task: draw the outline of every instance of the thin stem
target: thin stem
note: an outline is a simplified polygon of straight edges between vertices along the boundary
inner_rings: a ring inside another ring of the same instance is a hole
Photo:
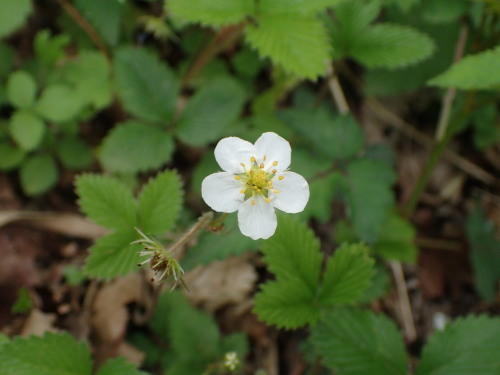
[[[238,39],[243,31],[246,24],[246,21],[237,25],[230,26],[222,29],[216,34],[212,40],[197,57],[190,67],[188,71],[183,78],[181,83],[181,87],[186,87],[189,82],[219,53]]]
[[[176,252],[186,241],[192,237],[194,233],[195,233],[202,228],[206,226],[207,223],[211,220],[213,216],[213,212],[209,212],[204,214],[198,219],[198,222],[193,225],[180,239],[176,241],[176,243],[169,248],[168,251],[172,253],[172,254]]]
[[[400,262],[393,261],[388,263],[389,264],[393,273],[396,285],[401,316],[403,328],[405,335],[406,339],[410,342],[414,342],[416,340],[417,336],[411,305],[407,290],[406,282],[404,276],[404,272],[402,266]]]
[[[99,35],[94,28],[83,16],[69,1],[65,0],[57,0],[61,6],[68,14],[85,32],[96,46],[105,56],[109,61],[110,57],[110,54],[105,44]]]
[[[336,104],[338,109],[341,114],[346,114],[350,113],[350,109],[337,75],[334,69],[333,62],[329,63],[327,68],[328,82],[328,86]]]

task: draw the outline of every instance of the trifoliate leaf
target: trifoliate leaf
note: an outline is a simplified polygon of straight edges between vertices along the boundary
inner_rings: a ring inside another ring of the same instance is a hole
[[[261,56],[269,57],[275,64],[279,65],[287,72],[292,73],[298,76],[314,80],[319,76],[324,75],[326,68],[326,64],[329,59],[329,45],[326,32],[321,21],[310,16],[303,16],[295,14],[289,14],[277,15],[272,14],[259,17],[257,25],[251,25],[247,26],[246,38],[252,47],[256,48]]]
[[[92,220],[98,224],[111,229],[120,230],[128,230],[133,231],[137,224],[137,220],[135,206],[136,205],[130,189],[118,181],[110,177],[90,174],[84,174],[76,178],[76,188],[79,198],[78,202],[82,211]]]
[[[32,4],[31,0],[18,0],[14,2],[11,0],[0,0],[0,38],[8,35],[14,31],[22,25],[25,21],[28,16],[32,11]]]
[[[179,120],[177,127],[176,134],[182,142],[192,146],[201,146],[220,138],[221,132],[233,122],[239,115],[242,109],[245,98],[245,92],[238,82],[231,78],[227,77],[220,77],[212,80],[205,84],[189,101]]]
[[[237,23],[244,20],[249,15],[255,14],[255,6],[253,0],[218,0],[214,1],[196,0],[184,1],[186,0],[168,0],[166,3],[166,8],[168,12],[179,19],[195,23],[199,23],[204,25],[217,26],[222,26]]]
[[[393,213],[388,217],[383,226],[376,241],[373,245],[373,250],[385,259],[395,260],[412,263],[415,262],[418,250],[414,243],[415,237],[415,229],[409,222],[396,214]]]
[[[166,64],[158,59],[156,55],[145,49],[141,49],[133,47],[122,47],[117,51],[114,62],[115,76],[115,82],[118,95],[122,101],[127,111],[136,116],[142,119],[160,123],[164,125],[171,119],[174,113],[178,90],[178,81],[174,74]]]
[[[235,256],[240,255],[247,251],[255,249],[255,241],[246,236],[242,235],[238,227],[237,219],[236,215],[231,215],[224,220],[224,225],[221,230],[215,233],[210,232],[206,232],[202,234],[195,245],[191,247],[182,260],[182,267],[186,272],[197,266],[210,263],[214,261],[226,259],[231,256]]]
[[[25,109],[30,107],[33,105],[36,93],[37,86],[35,81],[31,75],[24,71],[18,71],[11,74],[7,82],[6,89],[7,98],[11,104],[20,109]]]
[[[465,318],[460,318],[447,325],[444,330],[434,334],[424,348],[421,361],[415,373],[417,375],[470,375],[474,374],[489,375],[498,375],[500,367],[500,339],[500,319],[483,316],[470,316]]]
[[[411,27],[389,24],[378,24],[368,28],[351,42],[347,54],[368,67],[398,68],[419,62],[429,57],[435,51],[435,44],[427,35]]]
[[[324,304],[345,304],[355,302],[365,291],[369,285],[373,274],[373,260],[368,255],[368,248],[361,244],[349,244],[345,243],[337,249],[332,257],[328,261],[325,272],[320,295],[320,301]]]
[[[291,329],[295,329],[306,325],[315,323],[319,319],[320,311],[314,300],[314,296],[311,291],[303,281],[297,278],[291,278],[284,281],[271,281],[262,285],[260,290],[255,297],[254,302],[255,306],[253,312],[257,314],[259,319],[270,325],[274,325],[280,328]]]
[[[116,1],[87,0],[76,0],[75,3],[76,7],[80,10],[85,17],[94,27],[109,45],[114,46],[118,43],[120,30],[121,13],[123,5]]]
[[[488,89],[492,89],[500,85],[500,69],[496,69],[500,60],[500,45],[498,47],[472,55],[467,56],[458,62],[452,65],[448,70],[429,81],[429,84],[445,88],[456,88],[465,90]]]
[[[178,216],[182,203],[182,197],[181,182],[179,177],[174,171],[164,171],[153,178],[143,187],[139,196],[139,203],[138,207],[139,219],[139,226],[143,232],[153,234],[160,233],[171,230]]]
[[[85,103],[77,94],[73,89],[68,86],[60,84],[52,84],[54,85],[47,86],[42,93],[36,105],[36,110],[41,116],[50,121],[57,122],[64,122],[75,119],[84,107]]]
[[[67,333],[62,334],[46,333],[43,337],[31,336],[27,338],[18,336],[12,341],[1,346],[0,351],[1,375],[91,375],[92,371],[92,364],[90,356],[90,352],[87,344],[83,342],[78,342]]]
[[[496,237],[494,224],[486,218],[484,213],[479,207],[475,207],[467,219],[466,228],[466,234],[471,246],[471,250],[470,255],[474,272],[475,285],[481,297],[489,301],[494,301],[498,287],[498,282],[500,279],[500,240]]]
[[[146,373],[139,371],[135,365],[131,363],[126,361],[122,356],[121,358],[114,358],[107,361],[100,367],[96,374],[97,375],[146,375]]]
[[[357,233],[364,242],[372,243],[377,239],[388,216],[389,210],[393,205],[394,199],[391,189],[391,185],[395,182],[395,176],[394,172],[390,166],[384,163],[375,160],[365,159],[360,159],[350,163],[348,167],[348,182],[349,186],[348,199],[348,203],[350,210],[350,215]]]
[[[7,143],[0,143],[0,170],[10,170],[16,168],[22,161],[24,159],[25,153],[22,149],[13,146]]]
[[[364,138],[360,127],[351,115],[338,115],[334,117],[325,109],[320,108],[315,110],[305,109],[290,109],[278,112],[278,117],[305,139],[310,142],[311,146],[316,150],[320,151],[324,155],[330,158],[342,160],[352,158],[361,148],[364,142]]]
[[[85,168],[89,166],[92,162],[93,158],[92,151],[88,145],[82,140],[78,138],[65,138],[58,141],[57,146],[57,150],[58,156],[62,163],[69,169],[74,169],[76,170]]]
[[[13,139],[19,146],[21,148],[26,151],[30,151],[36,149],[40,144],[44,136],[46,129],[45,123],[38,117],[30,112],[24,111],[17,111],[12,116],[9,123],[9,131]]]
[[[372,312],[348,308],[338,308],[324,314],[319,322],[312,330],[310,340],[317,352],[323,359],[323,364],[339,375],[407,375],[406,355],[401,335],[393,322],[383,315],[376,315]]]
[[[113,172],[126,173],[135,173],[159,168],[169,161],[174,150],[174,143],[171,135],[161,129],[136,121],[129,121],[124,123],[116,125],[106,137],[103,141],[100,151],[99,158],[105,169]]]
[[[142,249],[141,244],[130,244],[137,239],[137,237],[132,227],[130,230],[126,230],[115,232],[99,238],[96,242],[90,249],[90,253],[85,266],[85,273],[89,276],[101,279],[110,279],[119,276],[123,276],[135,270],[139,269],[138,264],[141,259],[139,253]]]
[[[20,180],[23,191],[28,195],[32,196],[41,194],[47,191],[54,186],[57,181],[59,174],[56,163],[52,156],[45,154],[37,154],[26,160],[22,165],[20,171]]]

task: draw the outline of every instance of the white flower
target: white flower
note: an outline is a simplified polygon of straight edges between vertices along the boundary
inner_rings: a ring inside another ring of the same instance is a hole
[[[255,240],[260,238],[265,239],[273,235],[277,226],[277,220],[274,208],[289,213],[297,213],[303,211],[309,199],[309,187],[307,181],[298,174],[287,170],[291,161],[291,147],[287,141],[275,133],[269,132],[263,134],[254,144],[236,137],[228,137],[220,140],[215,149],[215,157],[219,165],[225,171],[209,175],[202,181],[202,196],[206,203],[215,211],[229,213],[238,211],[238,221],[241,232],[245,235]]]

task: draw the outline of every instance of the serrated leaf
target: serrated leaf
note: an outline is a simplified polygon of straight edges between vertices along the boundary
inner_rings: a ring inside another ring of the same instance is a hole
[[[192,146],[201,146],[206,144],[219,138],[223,130],[236,120],[242,110],[245,98],[245,92],[238,82],[231,78],[227,77],[220,77],[212,80],[207,83],[190,99],[179,120],[176,131],[178,138],[185,143]]]
[[[84,101],[79,97],[73,89],[68,86],[61,84],[53,84],[45,88],[36,104],[36,112],[46,119],[57,123],[60,122],[64,122],[75,119],[85,105]]]
[[[141,259],[139,253],[143,248],[138,244],[130,244],[138,238],[132,229],[115,232],[99,238],[96,242],[90,249],[90,253],[85,266],[85,273],[89,276],[101,279],[110,279],[115,277],[122,276],[139,269],[138,265]]]
[[[349,186],[348,203],[350,210],[350,215],[357,233],[361,239],[370,244],[376,240],[380,233],[388,216],[389,210],[394,204],[393,192],[391,190],[391,186],[395,181],[395,176],[394,172],[390,166],[384,163],[375,160],[365,159],[360,159],[350,163],[348,167],[348,182]]]
[[[361,148],[364,142],[364,138],[360,127],[351,115],[338,115],[334,117],[325,109],[320,108],[315,110],[305,109],[290,109],[278,112],[278,117],[305,139],[309,142],[314,149],[319,151],[324,155],[330,158],[343,160],[353,157]]]
[[[368,67],[397,68],[417,63],[431,56],[435,49],[435,44],[427,35],[409,26],[403,26],[384,23],[386,24],[377,24],[370,27],[351,42],[347,54],[356,59]]]
[[[500,367],[500,339],[500,319],[483,316],[470,316],[466,318],[460,318],[447,325],[444,330],[434,334],[424,348],[421,361],[415,373],[417,375],[470,375],[474,374],[489,375],[498,375]]]
[[[446,88],[456,88],[465,90],[490,89],[500,85],[500,69],[493,68],[497,66],[500,59],[500,45],[496,48],[478,53],[474,55],[469,55],[465,57],[458,62],[454,64],[446,71],[429,81],[428,84]]]
[[[0,0],[0,38],[8,35],[14,31],[22,25],[25,21],[28,16],[32,11],[32,4],[31,0],[18,0],[14,2],[11,0]]]
[[[222,26],[237,23],[245,19],[248,15],[252,15],[255,11],[255,6],[253,0],[218,0],[214,1],[196,0],[184,1],[186,0],[167,0],[166,5],[166,10],[174,16],[186,21],[213,26]]]
[[[140,227],[143,232],[152,234],[161,233],[172,229],[179,214],[182,203],[182,188],[180,179],[176,172],[166,170],[150,179],[147,184],[143,187],[139,196],[138,210]]]
[[[87,344],[83,342],[78,342],[67,333],[62,334],[46,333],[43,337],[33,336],[26,338],[18,336],[12,341],[1,346],[0,351],[1,375],[91,375],[92,369],[92,364],[90,356],[90,352]]]
[[[271,14],[258,17],[258,25],[248,25],[246,31],[246,38],[250,45],[258,50],[261,56],[269,57],[275,64],[279,65],[286,71],[302,77],[314,80],[326,72],[326,64],[329,59],[329,45],[325,28],[321,22],[313,17],[293,14],[276,15]]]
[[[124,173],[135,173],[159,168],[161,166],[169,161],[174,150],[174,143],[171,135],[165,131],[149,125],[135,121],[129,121],[124,123],[116,125],[106,137],[103,141],[100,151],[99,158],[105,169],[115,172]]]
[[[339,375],[407,375],[406,355],[401,335],[393,322],[383,315],[376,315],[372,312],[348,308],[338,308],[323,315],[320,321],[312,330],[310,339],[318,355],[322,356],[324,365]]]
[[[415,237],[415,229],[408,221],[396,214],[391,214],[385,222],[373,247],[374,251],[385,259],[395,260],[412,263],[415,262],[418,250],[414,243]]]
[[[125,358],[114,358],[105,362],[99,369],[95,375],[147,375],[143,372],[138,370],[135,365],[126,361]]]
[[[37,87],[35,80],[33,79],[31,75],[24,71],[16,71],[10,75],[6,85],[6,92],[9,102],[18,108],[23,109],[29,108],[33,105],[36,93]]]
[[[40,144],[46,131],[46,127],[43,121],[38,117],[30,112],[24,111],[17,111],[12,116],[9,123],[9,131],[13,139],[19,147],[26,151],[30,151],[36,149]]]
[[[129,46],[120,48],[116,53],[114,64],[116,89],[118,94],[126,109],[132,114],[142,119],[160,123],[164,125],[172,118],[175,110],[175,104],[178,92],[178,81],[174,74],[166,64],[160,61],[156,55],[145,49],[141,49]]]
[[[379,264],[375,264],[374,271],[369,287],[365,291],[361,297],[359,298],[358,302],[363,303],[370,303],[378,299],[385,297],[390,291],[392,287],[392,281],[391,276],[388,271],[383,265]]]
[[[467,237],[471,246],[470,256],[474,273],[475,285],[481,297],[489,301],[494,301],[496,293],[498,289],[498,282],[500,279],[500,240],[496,237],[494,224],[486,218],[482,209],[476,206],[467,219],[466,226],[466,231]]]
[[[369,285],[373,274],[373,260],[368,255],[368,248],[361,244],[350,244],[344,243],[336,250],[334,254],[327,263],[326,270],[323,278],[322,287],[319,298],[323,304],[346,304],[354,302],[361,297]]]
[[[75,3],[76,6],[95,28],[103,38],[109,45],[114,46],[118,43],[120,30],[121,12],[123,5],[118,1],[85,0],[76,0]]]
[[[52,156],[45,154],[39,154],[31,157],[22,164],[20,171],[20,180],[23,191],[28,195],[32,196],[41,194],[47,191],[54,186],[57,181],[59,174],[56,163]]]
[[[137,225],[136,206],[131,190],[120,182],[110,177],[90,174],[84,174],[76,178],[76,188],[79,198],[78,202],[82,211],[93,221],[98,224],[111,229],[120,230],[132,230]]]
[[[76,170],[85,168],[89,166],[92,162],[93,158],[92,151],[88,145],[82,140],[78,138],[65,138],[58,141],[57,146],[57,150],[58,156],[66,168]]]
[[[21,163],[25,156],[25,152],[19,148],[12,146],[9,144],[5,144],[1,143],[0,146],[0,170],[10,170],[15,168]]]
[[[255,295],[253,312],[257,314],[259,319],[270,325],[274,325],[279,328],[294,329],[301,327],[308,324],[313,324],[319,319],[320,311],[315,302],[314,296],[311,291],[303,281],[297,278],[290,278],[285,281],[271,281],[261,286],[261,290]]]

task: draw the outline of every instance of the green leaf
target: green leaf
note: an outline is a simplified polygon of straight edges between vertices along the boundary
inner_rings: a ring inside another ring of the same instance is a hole
[[[231,78],[227,77],[220,77],[212,80],[205,84],[189,101],[179,120],[177,127],[176,134],[181,141],[192,146],[201,146],[220,138],[221,132],[233,122],[236,120],[242,110],[245,98],[245,92],[238,82]]]
[[[271,238],[263,242],[262,249],[265,261],[268,265],[269,270],[276,275],[277,281],[272,281],[263,285],[260,292],[256,295],[254,312],[266,323],[289,329],[296,328],[316,321],[319,315],[319,310],[315,300],[319,279],[319,275],[322,259],[319,242],[305,224],[291,218],[280,216],[277,231]]]
[[[54,186],[58,179],[59,173],[56,163],[52,156],[45,154],[39,154],[31,157],[22,164],[20,171],[20,180],[23,191],[28,195],[32,196],[41,194],[47,191]]]
[[[93,221],[98,224],[111,229],[120,230],[128,230],[132,231],[137,224],[136,209],[136,204],[129,188],[118,181],[110,177],[90,174],[84,174],[76,178],[76,188],[79,198],[78,202],[82,211]]]
[[[153,234],[165,232],[172,229],[179,214],[182,203],[182,190],[181,181],[176,172],[167,170],[157,175],[153,178],[143,187],[139,196],[139,204],[138,208],[140,228],[143,232]]]
[[[476,206],[467,219],[466,226],[466,231],[467,237],[471,246],[470,256],[474,273],[475,285],[481,297],[489,301],[494,301],[498,287],[498,282],[500,279],[500,241],[496,236],[494,224],[486,218],[484,212],[480,207]]]
[[[142,249],[141,244],[130,244],[138,238],[132,229],[115,232],[99,238],[96,242],[90,249],[90,253],[85,266],[85,272],[88,276],[103,279],[110,279],[115,277],[122,276],[139,269],[138,265],[141,259],[139,253]]]
[[[50,66],[55,64],[62,59],[65,55],[64,49],[69,43],[71,39],[70,35],[66,34],[60,34],[52,36],[50,30],[42,30],[37,33],[34,40],[33,47],[38,60],[43,64]]]
[[[0,170],[10,170],[15,168],[19,166],[23,160],[25,156],[25,152],[21,149],[8,144],[0,143]]]
[[[170,134],[163,130],[135,121],[129,121],[124,123],[116,125],[106,137],[103,141],[100,151],[99,158],[105,169],[115,172],[124,173],[135,173],[159,168],[170,160],[174,149],[174,143]]]
[[[391,24],[378,24],[368,28],[365,32],[361,33],[356,39],[352,41],[347,54],[356,59],[366,66],[371,68],[376,67],[381,67],[393,69],[398,68],[419,62],[431,56],[435,49],[435,44],[427,35],[411,27]]]
[[[318,307],[315,303],[314,296],[309,288],[302,280],[296,278],[292,278],[285,281],[271,281],[264,284],[256,295],[254,301],[254,307],[253,312],[258,315],[259,319],[270,325],[274,325],[279,328],[291,329],[295,329],[306,325],[315,323],[318,319],[320,315],[320,311]]]
[[[368,254],[368,248],[361,244],[350,244],[344,243],[335,251],[333,256],[328,261],[322,284],[322,289],[320,293],[320,301],[324,304],[346,304],[354,302],[361,297],[369,285],[373,274],[373,261]]]
[[[30,74],[24,71],[16,71],[10,75],[7,82],[6,91],[7,97],[11,104],[18,108],[23,109],[29,108],[33,105],[37,89],[37,86],[35,81]]]
[[[491,69],[497,65],[500,60],[500,45],[499,47],[472,55],[467,56],[451,66],[448,70],[429,81],[429,84],[445,88],[456,88],[465,90],[488,89],[493,89],[500,84],[500,69]]]
[[[388,216],[389,210],[394,204],[393,192],[391,190],[391,186],[395,181],[395,176],[394,172],[390,166],[384,163],[375,160],[365,159],[359,159],[349,164],[348,168],[348,178],[349,188],[348,203],[352,220],[355,228],[360,238],[369,244],[375,242],[380,233]]]
[[[18,336],[12,341],[1,346],[0,349],[0,363],[2,363],[2,375],[91,375],[92,371],[92,364],[88,345],[84,342],[78,342],[67,333],[62,334],[46,333],[43,337],[33,336],[26,338]]]
[[[147,375],[143,372],[139,371],[136,367],[136,365],[131,363],[127,362],[125,358],[114,358],[105,362],[99,369],[95,375]]]
[[[383,265],[379,264],[375,264],[374,273],[369,286],[358,301],[358,302],[367,304],[384,297],[391,291],[392,287],[392,281],[391,276],[388,271]]]
[[[92,163],[93,157],[92,151],[90,148],[85,142],[78,138],[65,138],[58,141],[57,146],[57,150],[58,156],[65,167],[69,169],[73,169],[77,170],[82,169],[88,167]]]
[[[14,53],[12,49],[9,45],[5,44],[0,41],[0,78],[4,78],[10,71],[12,67],[14,58]]]
[[[295,14],[312,15],[317,12],[325,9],[325,8],[334,6],[340,3],[343,0],[289,0],[285,2],[273,0],[259,0],[259,12],[265,14]]]
[[[460,318],[447,325],[444,330],[434,334],[424,348],[421,361],[415,375],[470,375],[474,374],[489,375],[497,375],[500,368],[500,339],[500,319],[483,316],[470,316],[466,318]]]
[[[423,1],[420,8],[421,15],[426,21],[434,23],[443,23],[458,22],[460,17],[464,15],[468,9],[470,4],[467,0],[457,0],[450,2],[447,0],[435,0],[431,1]]]
[[[385,259],[395,260],[412,263],[415,263],[418,250],[414,243],[415,237],[415,229],[408,221],[396,214],[391,214],[385,222],[373,247],[374,252],[380,255]]]
[[[258,25],[248,25],[246,38],[250,45],[258,50],[261,56],[269,57],[275,64],[279,65],[287,72],[303,77],[314,80],[325,73],[326,63],[329,59],[329,46],[326,31],[321,22],[313,17],[293,14],[275,15],[262,15],[258,20]]]
[[[325,109],[320,108],[315,110],[309,109],[291,109],[278,112],[278,117],[305,139],[309,142],[311,146],[329,158],[338,159],[342,160],[352,158],[361,148],[364,142],[364,138],[360,127],[353,117],[349,115],[338,115],[334,117]]]
[[[28,151],[34,150],[40,145],[45,133],[46,127],[43,121],[35,115],[26,111],[17,111],[12,116],[9,123],[9,131],[13,139],[23,150]]]
[[[166,10],[174,16],[186,21],[213,26],[222,26],[237,23],[244,20],[247,16],[253,14],[255,6],[253,0],[220,0],[216,1],[194,0],[187,1],[183,0],[167,0],[166,5]]]
[[[83,14],[95,28],[103,38],[109,45],[114,46],[118,43],[120,30],[121,12],[123,5],[118,1],[85,0],[76,0],[75,5]]]
[[[31,0],[18,0],[14,2],[11,0],[0,0],[0,38],[7,36],[20,27],[24,23],[28,16],[32,11],[32,4]]]
[[[46,119],[57,123],[60,122],[65,122],[76,118],[83,108],[85,104],[72,88],[68,86],[60,84],[54,84],[46,87],[36,105],[36,109],[39,114]]]
[[[116,53],[114,64],[116,89],[118,94],[126,109],[132,114],[143,119],[164,124],[168,123],[174,114],[176,101],[178,92],[178,81],[174,74],[166,64],[159,60],[157,56],[148,50],[128,46],[120,48]]]
[[[402,338],[395,324],[383,315],[376,315],[372,312],[349,308],[338,308],[323,315],[320,321],[312,330],[310,339],[318,355],[322,356],[324,365],[339,375],[407,375],[406,355]]]

